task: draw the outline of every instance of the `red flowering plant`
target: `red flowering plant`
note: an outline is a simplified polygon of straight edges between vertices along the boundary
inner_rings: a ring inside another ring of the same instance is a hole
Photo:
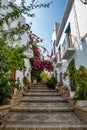
[[[44,69],[50,71],[53,69],[52,61],[51,63],[49,60],[45,60],[41,50],[40,47],[43,49],[43,53],[45,53],[47,51],[48,52],[45,47],[38,45],[37,44],[37,40],[40,38],[38,38],[35,40],[36,37],[37,36],[36,35],[33,34],[33,36],[35,36],[35,37],[33,37],[32,36],[30,37],[33,42],[32,43],[33,54],[34,54],[33,58],[30,59],[32,68],[32,70],[31,74],[32,78],[37,78],[37,80],[40,79],[40,74],[43,70],[44,72]],[[42,40],[43,39],[39,40],[41,43]]]
[[[33,69],[36,68],[40,69],[37,71],[43,71],[45,69],[49,71],[51,71],[53,68],[52,62],[48,61],[50,60],[45,60],[43,55],[42,57],[42,55],[38,46],[39,45],[34,45],[33,52],[34,50],[34,55],[32,59],[31,58],[32,64]]]

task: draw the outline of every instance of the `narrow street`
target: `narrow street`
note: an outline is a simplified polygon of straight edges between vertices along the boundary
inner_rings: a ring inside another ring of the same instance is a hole
[[[24,0],[0,0],[0,130],[87,130],[87,0]]]
[[[66,102],[56,90],[52,90],[47,87],[44,85],[40,86],[33,87],[20,99],[21,101],[22,102],[18,105],[11,108],[10,112],[3,123],[3,124],[0,129],[1,130],[87,130],[87,125],[83,124],[75,114],[72,107]]]

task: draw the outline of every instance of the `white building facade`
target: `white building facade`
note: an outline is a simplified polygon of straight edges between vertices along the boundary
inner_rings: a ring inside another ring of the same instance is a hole
[[[57,60],[56,61],[55,63],[53,59],[54,65],[54,73],[56,69],[57,74],[57,78],[58,82],[60,82],[67,85],[69,88],[69,81],[68,79],[64,80],[63,78],[63,74],[67,69],[67,67],[71,60],[74,59],[75,63],[76,70],[77,69],[81,66],[85,66],[83,67],[87,68],[87,4],[83,4],[80,0],[67,0],[66,5],[62,19],[61,23],[60,24],[59,29],[57,31],[57,35],[55,43],[55,47],[57,51],[56,50],[56,54],[53,53],[53,58]]]

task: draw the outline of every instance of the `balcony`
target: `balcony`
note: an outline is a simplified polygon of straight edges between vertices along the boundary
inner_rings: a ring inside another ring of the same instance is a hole
[[[66,36],[64,40],[62,49],[61,53],[62,55],[62,59],[68,60],[74,53],[75,51],[75,44],[74,46],[75,40],[73,40],[71,36],[66,37],[68,36]]]

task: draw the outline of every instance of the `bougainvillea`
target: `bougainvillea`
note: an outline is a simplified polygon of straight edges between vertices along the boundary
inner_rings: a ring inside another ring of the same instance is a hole
[[[51,58],[51,54],[50,56],[48,50],[44,47],[40,45],[36,44],[39,42],[42,42],[43,40],[34,34],[33,35],[32,31],[30,31],[29,36],[29,40],[30,40],[29,44],[32,45],[33,53],[34,54],[33,58],[30,59],[32,68],[31,75],[31,79],[34,80],[32,79],[37,79],[37,82],[41,80],[41,79],[40,75],[42,71],[47,70],[48,71],[52,71],[53,67],[52,62],[48,61],[50,60],[45,60],[45,56],[44,58],[43,53],[46,53],[47,51],[47,57]]]
[[[51,63],[49,60],[45,60],[41,53],[38,45],[34,45],[33,48],[34,55],[32,59],[31,60],[32,68],[34,69],[35,68],[36,69],[37,67],[38,71],[43,71],[44,69],[50,71],[53,69],[52,61]]]

